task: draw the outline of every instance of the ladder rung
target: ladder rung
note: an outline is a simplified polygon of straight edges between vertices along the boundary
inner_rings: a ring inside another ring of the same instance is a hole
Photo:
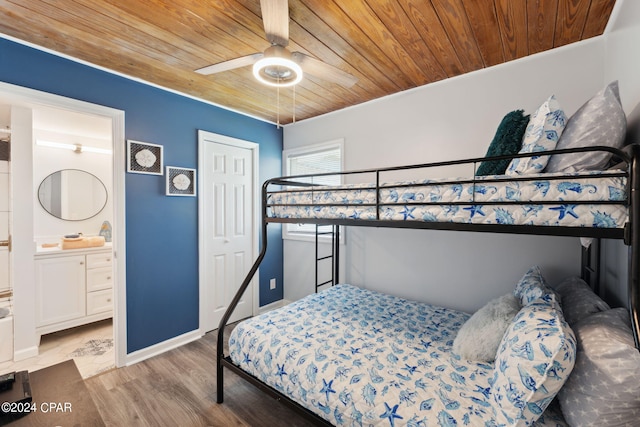
[[[315,276],[316,284],[316,293],[320,287],[327,285],[333,285],[335,282],[334,274],[335,255],[335,243],[338,232],[335,226],[331,226],[331,231],[320,231],[320,225],[316,225],[316,237],[315,241],[316,245],[316,266]],[[331,279],[321,283],[318,283],[319,277],[319,268],[320,262],[325,260],[332,260],[332,270]],[[319,236],[331,236],[332,244],[331,254],[325,256],[319,257],[319,249],[318,245],[319,241]]]

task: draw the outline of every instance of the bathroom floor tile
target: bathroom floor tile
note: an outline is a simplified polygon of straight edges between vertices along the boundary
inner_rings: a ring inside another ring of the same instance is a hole
[[[42,336],[39,351],[39,355],[34,357],[17,362],[6,362],[0,363],[0,374],[8,372],[22,370],[35,371],[70,359],[74,360],[83,378],[87,378],[115,367],[115,355],[113,343],[113,328],[111,319],[106,320]]]

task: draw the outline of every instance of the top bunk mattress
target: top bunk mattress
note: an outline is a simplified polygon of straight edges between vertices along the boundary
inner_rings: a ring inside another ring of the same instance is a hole
[[[628,219],[627,196],[627,179],[624,172],[616,170],[601,172],[583,172],[571,174],[538,174],[522,176],[515,179],[505,175],[469,178],[408,181],[381,184],[378,188],[373,184],[353,184],[336,187],[323,186],[281,190],[269,192],[267,199],[267,215],[272,218],[305,219],[338,219],[443,222],[488,224],[613,228],[623,228]]]

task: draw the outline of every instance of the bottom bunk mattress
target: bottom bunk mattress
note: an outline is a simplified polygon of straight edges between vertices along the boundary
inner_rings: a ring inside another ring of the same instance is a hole
[[[390,296],[347,285],[338,285],[330,289],[310,296],[289,305],[241,322],[232,332],[229,342],[230,355],[233,362],[263,382],[335,425],[360,426],[378,425],[383,426],[464,426],[495,426],[490,383],[494,370],[494,364],[464,361],[450,350],[458,330],[470,316],[466,313]],[[566,426],[561,417],[548,411],[535,425]]]

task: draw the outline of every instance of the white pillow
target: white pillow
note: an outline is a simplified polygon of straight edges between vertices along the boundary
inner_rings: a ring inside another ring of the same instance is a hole
[[[468,360],[489,362],[494,360],[499,345],[506,330],[514,317],[518,313],[520,306],[518,299],[511,293],[490,301],[470,317],[459,330],[453,344],[453,352]]]
[[[540,152],[554,150],[563,131],[566,125],[566,115],[558,102],[552,94],[542,105],[541,105],[531,117],[523,138],[522,147],[518,153],[527,153]],[[510,163],[505,173],[510,176],[514,176],[526,174],[539,173],[545,168],[549,160],[549,156],[531,156],[533,157],[514,158]]]

